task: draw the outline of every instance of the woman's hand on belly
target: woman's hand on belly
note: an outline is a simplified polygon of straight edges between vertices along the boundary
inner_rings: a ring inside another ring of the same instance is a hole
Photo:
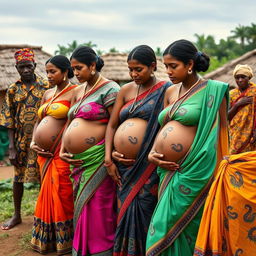
[[[117,151],[113,151],[112,154],[112,158],[117,161],[125,165],[129,166],[134,164],[135,160],[136,159],[132,159],[124,158],[124,155],[120,153]]]
[[[160,154],[154,151],[151,151],[148,156],[148,161],[162,168],[170,171],[174,171],[178,169],[179,167],[179,166],[176,162],[165,161],[161,159],[165,156],[162,154]]]
[[[31,149],[35,151],[38,155],[46,158],[50,158],[54,156],[53,155],[51,152],[47,151],[46,151],[37,145],[35,143],[32,147],[31,145]]]
[[[83,160],[77,159],[73,159],[73,154],[68,153],[64,152],[60,152],[59,156],[60,156],[61,159],[71,165],[76,166],[74,167],[79,167],[83,164]]]

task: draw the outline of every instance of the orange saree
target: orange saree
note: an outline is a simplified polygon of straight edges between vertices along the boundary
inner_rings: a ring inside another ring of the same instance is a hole
[[[53,157],[49,158],[38,156],[37,161],[39,165],[41,180],[41,187],[36,206],[32,231],[31,245],[33,249],[43,254],[54,251],[59,255],[65,254],[72,251],[73,229],[73,211],[74,207],[73,200],[73,194],[72,183],[70,179],[70,168],[69,164],[61,160],[59,156],[62,135],[65,128],[65,125],[59,134],[50,150],[53,153]],[[62,104],[62,106],[58,108],[55,107],[51,108],[52,105],[46,105],[42,112],[42,116],[50,115],[53,110],[69,109],[71,102],[61,101],[52,102],[52,104]],[[62,94],[66,93],[76,87],[76,84],[65,89]]]
[[[194,256],[210,256],[256,255],[256,167],[256,152],[250,152],[227,156],[220,164],[216,178],[211,187],[205,206],[204,211],[199,230],[194,253]]]

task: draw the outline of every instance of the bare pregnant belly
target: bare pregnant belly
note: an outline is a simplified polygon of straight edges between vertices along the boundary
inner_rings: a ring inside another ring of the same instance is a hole
[[[53,145],[56,139],[65,125],[66,121],[65,119],[55,119],[54,117],[50,116],[45,116],[40,122],[37,127],[35,131],[34,138],[35,143],[40,147],[48,151]]]
[[[186,126],[176,121],[173,120],[169,122],[161,129],[156,139],[155,146],[155,150],[159,153],[163,154],[164,156],[164,160],[173,161],[173,162],[177,162],[183,158],[186,155],[192,144],[196,133],[197,127],[195,126]]]
[[[63,137],[64,146],[67,151],[73,154],[76,154],[81,153],[85,151],[91,147],[95,145],[103,139],[104,139],[106,128],[106,124],[102,124],[95,121],[85,120],[81,118],[75,118],[70,124],[65,133]]]
[[[134,159],[135,159],[141,147],[146,130],[147,126],[147,121],[144,120],[140,118],[130,118],[132,119],[128,119],[120,125],[116,131],[114,138],[114,146],[117,151],[123,154],[125,158]]]

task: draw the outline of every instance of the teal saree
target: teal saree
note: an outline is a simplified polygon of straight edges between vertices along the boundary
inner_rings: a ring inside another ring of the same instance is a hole
[[[163,256],[188,256],[193,254],[196,239],[205,200],[212,181],[217,162],[217,153],[220,125],[219,109],[224,97],[228,100],[228,85],[217,81],[209,80],[193,88],[186,96],[179,99],[172,108],[171,113],[168,110],[161,126],[172,120],[173,116],[180,106],[191,98],[196,97],[198,93],[204,91],[203,96],[200,94],[202,98],[202,103],[199,121],[195,138],[190,149],[185,158],[181,161],[179,170],[174,173],[164,169],[158,168],[158,174],[160,178],[159,200],[152,217],[147,237],[146,254],[148,256],[162,255]]]

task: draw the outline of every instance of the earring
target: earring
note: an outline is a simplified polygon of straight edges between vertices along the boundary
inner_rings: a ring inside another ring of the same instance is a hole
[[[189,76],[190,75],[192,74],[192,70],[190,68],[188,71]]]
[[[65,82],[67,78],[66,79],[66,75],[65,77],[64,75],[63,82]]]
[[[91,75],[95,75],[96,72],[93,70],[92,72],[91,70]]]
[[[149,75],[152,77],[154,77],[154,72],[153,72]]]

